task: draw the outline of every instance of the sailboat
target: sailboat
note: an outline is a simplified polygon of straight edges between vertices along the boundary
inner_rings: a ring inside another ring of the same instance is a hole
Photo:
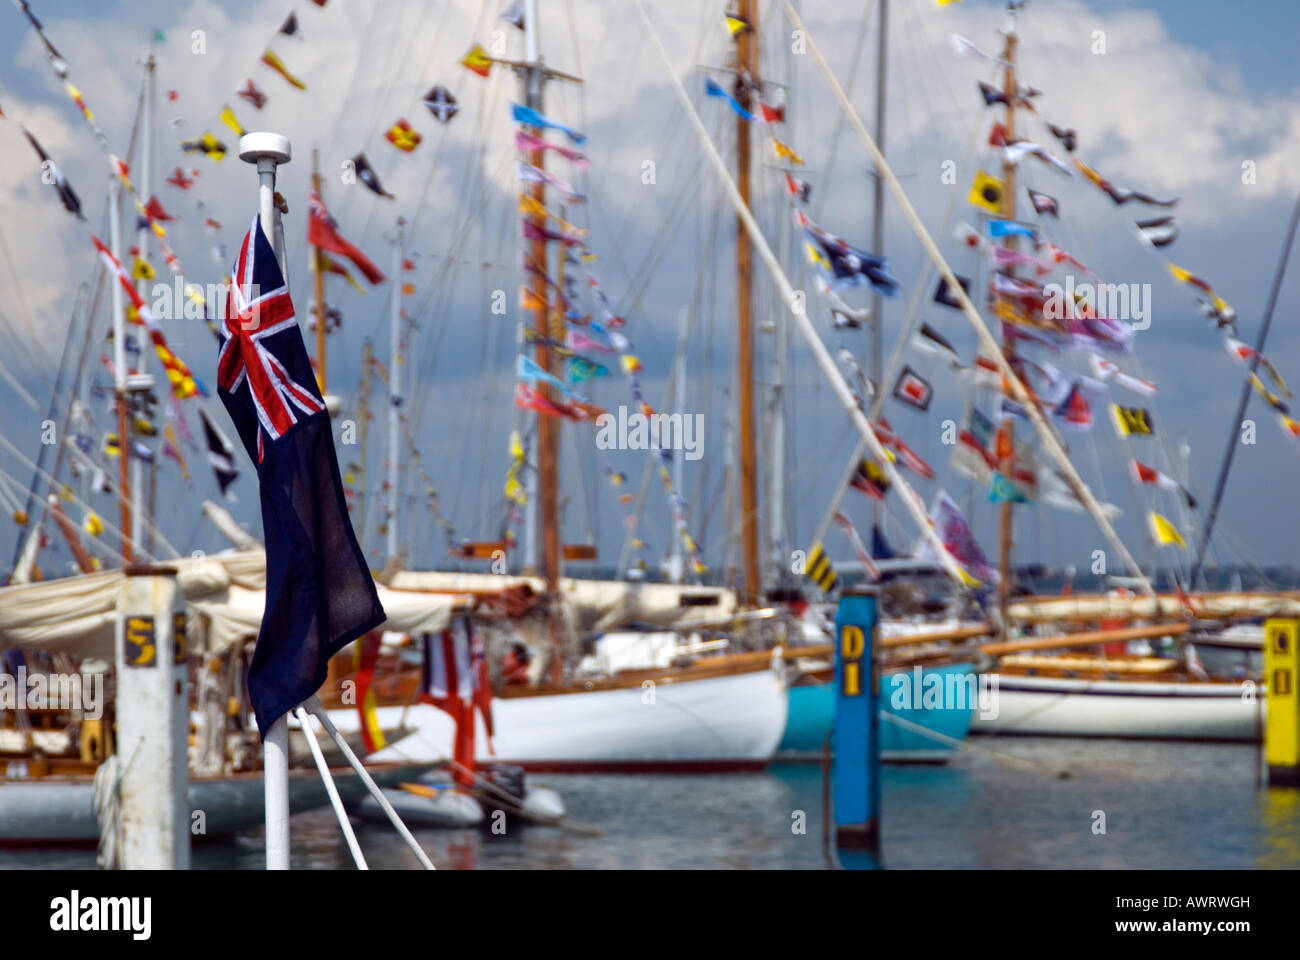
[[[523,100],[513,106],[519,177],[525,277],[520,299],[535,322],[519,324],[516,405],[534,412],[535,469],[526,464],[521,441],[516,461],[528,480],[507,485],[511,515],[524,500],[529,510],[524,533],[527,567],[540,538],[540,571],[514,575],[495,569],[507,556],[513,537],[462,545],[463,557],[492,560],[494,573],[405,569],[398,556],[400,439],[396,422],[401,401],[400,307],[394,294],[386,532],[389,566],[381,576],[391,590],[424,595],[512,596],[504,616],[479,620],[489,648],[500,657],[516,643],[528,650],[533,667],[527,683],[496,686],[489,733],[483,717],[454,717],[414,700],[420,678],[414,663],[376,681],[375,723],[410,725],[415,731],[373,755],[435,760],[454,756],[462,766],[491,762],[519,765],[528,770],[722,770],[755,768],[770,760],[785,726],[784,672],[779,651],[755,657],[704,657],[677,650],[667,664],[595,676],[578,674],[572,653],[578,637],[604,637],[621,627],[660,628],[685,637],[705,623],[731,617],[739,602],[733,591],[713,586],[582,579],[563,575],[565,558],[594,558],[594,549],[561,546],[559,449],[565,419],[585,430],[602,411],[581,400],[559,377],[561,360],[595,366],[574,353],[570,320],[586,328],[580,341],[620,360],[643,411],[647,409],[634,379],[636,359],[590,272],[587,280],[604,311],[600,322],[575,313],[573,279],[589,252],[586,240],[553,206],[571,195],[566,181],[545,167],[548,149],[586,163],[585,157],[545,139],[547,129],[559,129],[577,144],[585,139],[544,114],[544,86],[550,81],[581,82],[545,64],[539,48],[539,3],[527,3],[522,13],[523,60],[508,61],[478,53],[484,63],[505,62],[520,74]],[[688,543],[683,504],[672,490],[664,448],[656,451],[672,507],[677,538]],[[368,722],[362,711],[339,705],[331,715],[341,730],[355,730]],[[344,664],[337,681],[349,678]]]
[[[1016,70],[1018,2],[1008,6],[1001,53],[988,54],[960,36],[952,38],[958,54],[976,53],[1000,68],[1001,84],[980,83],[984,105],[1006,108],[988,136],[988,147],[1001,158],[1001,177],[977,171],[969,198],[983,218],[978,227],[959,225],[955,239],[971,258],[990,264],[988,312],[1003,324],[1000,355],[983,352],[991,337],[982,331],[980,355],[966,366],[941,331],[927,325],[900,333],[900,348],[910,337],[920,353],[939,354],[970,384],[966,415],[952,466],[988,489],[1000,512],[998,562],[985,561],[957,504],[941,493],[930,516],[948,552],[960,562],[956,590],[996,598],[985,608],[992,641],[978,645],[1000,707],[994,716],[976,718],[975,732],[1252,741],[1260,737],[1264,707],[1262,678],[1255,672],[1213,676],[1184,638],[1193,619],[1202,625],[1293,611],[1295,596],[1276,592],[1189,593],[1175,577],[1175,591],[1159,596],[1108,522],[1116,507],[1098,503],[1065,454],[1065,431],[1093,427],[1093,406],[1105,402],[1122,439],[1153,434],[1148,413],[1123,394],[1150,396],[1157,387],[1116,361],[1132,353],[1132,328],[1092,292],[1056,298],[1056,304],[1042,280],[1059,268],[1095,279],[1083,264],[1050,240],[1061,205],[1049,193],[1028,188],[1034,215],[1017,216],[1017,177],[1032,159],[1069,176],[1072,167],[1115,202],[1169,208],[1175,203],[1115,186],[1076,156],[1077,132],[1045,121],[1043,126],[1071,158],[1067,163],[1017,129],[1017,112],[1043,116],[1040,91],[1021,82]],[[1138,589],[1137,595],[1020,597],[1012,557],[1013,512],[1034,501],[1091,514]],[[1197,289],[1205,314],[1231,332],[1236,315],[1205,281],[1170,263],[1174,278]],[[935,246],[930,255],[945,273],[935,301],[961,311],[981,330],[977,310],[963,292]],[[1174,492],[1195,508],[1187,483],[1133,458],[1130,462],[1135,486],[1149,485]],[[1178,234],[1172,216],[1155,216],[1137,222],[1138,241],[1153,251],[1166,247]],[[1148,511],[1152,547],[1185,545],[1183,538],[1160,504]],[[1064,373],[1036,349],[1087,355],[1091,375]],[[930,389],[922,377],[906,368],[893,394],[921,397]],[[1253,387],[1289,423],[1285,401],[1253,374],[1242,405]],[[1041,465],[1032,445],[1015,437],[1015,421],[1032,423],[1049,462]],[[1228,336],[1229,352],[1260,365],[1262,343],[1252,350]],[[993,416],[981,414],[979,397],[995,397]],[[1190,590],[1200,566],[1199,558],[1186,582]],[[1211,517],[1222,491],[1222,474]]]

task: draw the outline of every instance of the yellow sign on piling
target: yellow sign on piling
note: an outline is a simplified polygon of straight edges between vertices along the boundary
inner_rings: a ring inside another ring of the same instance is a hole
[[[1300,698],[1297,694],[1297,678],[1300,673],[1300,620],[1273,618],[1265,621],[1264,664],[1267,687],[1265,742],[1266,757],[1271,782],[1300,782]]]
[[[841,694],[846,697],[857,697],[862,695],[862,659],[866,649],[866,641],[864,632],[861,626],[854,624],[846,624],[841,629],[841,653],[842,663]]]

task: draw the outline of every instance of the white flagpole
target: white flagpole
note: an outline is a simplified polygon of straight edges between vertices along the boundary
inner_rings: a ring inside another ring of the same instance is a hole
[[[264,741],[265,827],[266,863],[268,870],[288,870],[290,861],[289,822],[288,728],[287,715],[282,715],[273,722]],[[282,231],[276,229],[279,219],[274,197],[277,165],[291,160],[291,143],[282,135],[266,132],[246,134],[240,141],[240,158],[246,162],[256,165],[259,179],[259,216],[262,230],[271,244],[287,285]]]

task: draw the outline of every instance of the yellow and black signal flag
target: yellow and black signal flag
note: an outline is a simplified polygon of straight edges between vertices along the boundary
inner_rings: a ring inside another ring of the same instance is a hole
[[[155,279],[156,275],[154,268],[146,260],[136,257],[133,262],[132,275],[134,279],[151,280]]]
[[[864,457],[860,462],[856,471],[849,485],[875,499],[883,499],[890,488],[891,483],[885,470],[872,459]]]
[[[815,583],[826,593],[830,593],[837,584],[837,576],[829,559],[824,552],[821,543],[813,544],[808,556],[805,575]]]
[[[1110,410],[1117,430],[1120,435],[1125,437],[1133,435],[1152,435],[1153,429],[1150,414],[1145,408],[1131,407],[1124,407],[1113,403]]]
[[[201,152],[218,162],[224,159],[227,149],[224,143],[217,139],[211,132],[205,131],[200,137],[182,140],[180,144],[182,152]]]
[[[1005,185],[1002,180],[986,173],[982,170],[977,170],[968,198],[970,203],[994,215],[1000,215],[1003,211],[1003,201]]]

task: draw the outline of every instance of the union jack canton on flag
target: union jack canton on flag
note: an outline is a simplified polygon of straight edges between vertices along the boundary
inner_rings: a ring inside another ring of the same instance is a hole
[[[316,692],[326,678],[328,659],[356,638],[380,625],[386,617],[347,512],[329,417],[318,389],[287,286],[271,246],[256,217],[240,248],[222,318],[217,390],[258,473],[266,554],[266,606],[248,677],[249,696],[263,738],[272,723]]]

